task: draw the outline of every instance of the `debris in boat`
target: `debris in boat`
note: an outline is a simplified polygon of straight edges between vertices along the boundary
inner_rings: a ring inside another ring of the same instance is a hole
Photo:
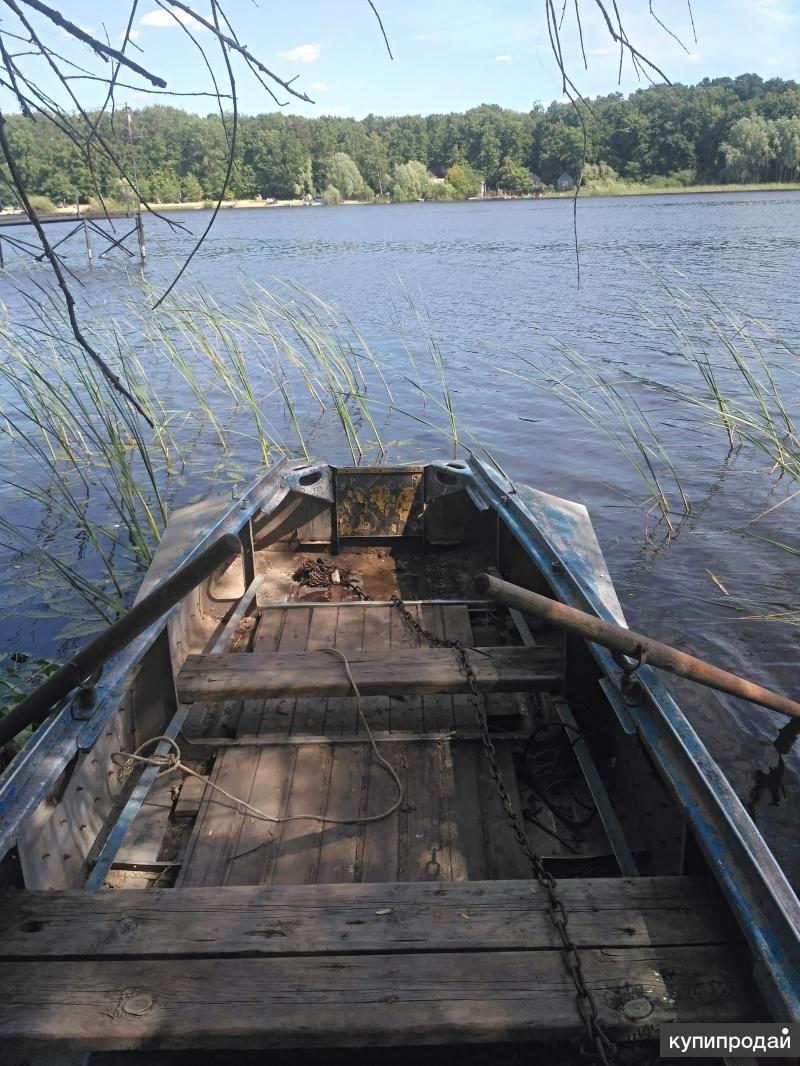
[[[335,564],[325,559],[319,557],[315,560],[305,558],[292,575],[293,581],[302,586],[317,589],[338,586],[348,589],[359,599],[364,599],[363,580],[360,575],[351,570]]]
[[[770,806],[779,806],[782,800],[787,798],[787,789],[783,782],[785,766],[783,756],[779,755],[777,764],[765,772],[760,769],[755,769],[754,784],[746,805],[751,817],[755,817],[755,809],[758,804],[763,792],[768,791],[770,795]]]
[[[260,620],[260,615],[255,615],[247,616],[240,621],[238,628],[231,641],[231,650],[238,650],[245,641],[248,640],[252,632],[256,625]]]
[[[715,585],[721,590],[724,595],[728,596],[729,592],[718,578],[708,569],[706,569],[706,572]]]

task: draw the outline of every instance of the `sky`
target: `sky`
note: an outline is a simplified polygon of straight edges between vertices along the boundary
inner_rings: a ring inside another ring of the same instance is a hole
[[[423,114],[465,110],[485,102],[523,111],[562,98],[560,79],[548,38],[544,0],[375,0],[395,59],[389,58],[379,25],[366,0],[309,0],[297,5],[269,0],[227,0],[223,7],[241,42],[269,68],[313,99],[303,103],[282,89],[276,91],[286,111],[307,115]],[[800,80],[800,0],[691,0],[652,0],[653,11],[679,40],[667,33],[648,12],[648,0],[617,0],[628,38],[672,80],[692,84],[700,79],[749,72]],[[212,90],[211,78],[198,50],[184,30],[153,0],[139,0],[134,26],[132,58],[168,79],[169,88],[182,93]],[[566,4],[562,40],[565,58],[578,89],[590,96],[618,91],[628,93],[645,84],[626,61],[619,81],[619,55],[594,0],[579,0],[588,70],[584,69],[572,2]],[[121,0],[62,0],[60,12],[84,29],[119,45],[130,6]],[[235,66],[240,109],[247,114],[276,110],[276,105],[240,61]],[[183,97],[175,101],[133,88],[118,91],[117,104],[169,103],[203,114],[213,109],[210,98]],[[75,60],[77,52],[61,31],[47,29],[47,40]],[[86,81],[80,85],[83,101],[90,107],[102,103],[102,92]],[[216,76],[225,82],[225,68],[213,46],[210,52]],[[209,16],[208,0],[187,0],[200,15]],[[198,43],[210,44],[211,33],[192,23]]]

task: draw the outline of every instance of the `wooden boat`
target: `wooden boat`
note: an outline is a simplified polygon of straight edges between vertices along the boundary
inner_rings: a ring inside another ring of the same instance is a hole
[[[325,1062],[334,1048],[348,1048],[348,1060],[384,1059],[396,1045],[469,1048],[471,1062],[508,1044],[564,1043],[560,1062],[621,1045],[650,1049],[664,1023],[800,1021],[799,902],[740,802],[653,671],[486,599],[475,591],[474,576],[485,571],[619,625],[625,620],[585,508],[507,480],[474,459],[369,470],[280,462],[234,500],[208,500],[174,513],[140,592],[140,607],[173,590],[110,657],[101,676],[63,699],[0,778],[0,869],[5,892],[0,920],[0,1034],[5,1062],[107,1062],[104,1052],[138,1052],[119,1061],[170,1063],[180,1050],[314,1049]],[[242,550],[208,574],[208,547],[232,535]]]

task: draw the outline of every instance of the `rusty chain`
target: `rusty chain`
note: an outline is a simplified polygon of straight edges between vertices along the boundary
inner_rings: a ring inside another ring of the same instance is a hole
[[[514,808],[503,778],[488,723],[483,697],[465,645],[458,639],[442,638],[424,628],[408,609],[400,597],[394,594],[390,600],[408,627],[431,646],[452,649],[456,654],[472,695],[483,748],[495,786],[510,828],[537,881],[547,893],[550,918],[560,937],[563,958],[576,990],[576,1006],[585,1031],[585,1037],[580,1046],[581,1055],[598,1060],[605,1066],[613,1066],[617,1058],[617,1047],[606,1033],[594,998],[585,981],[580,952],[568,932],[568,917],[563,901],[558,894],[556,880],[547,869],[542,859],[532,848],[519,815]],[[329,583],[334,567],[320,559],[309,567],[314,573],[308,584],[322,585],[326,577]],[[347,576],[339,575],[339,583],[350,590],[361,601],[370,601],[369,597],[360,585]]]
[[[547,892],[550,917],[559,935],[564,960],[576,990],[576,1006],[585,1030],[585,1039],[581,1045],[581,1053],[598,1060],[605,1066],[612,1066],[616,1059],[617,1048],[607,1035],[598,1015],[598,1008],[584,978],[580,953],[568,931],[568,916],[563,902],[557,892],[557,882],[545,866],[542,859],[531,847],[519,815],[515,810],[503,779],[494,744],[489,730],[483,697],[465,646],[460,640],[441,638],[425,629],[412,615],[400,597],[393,595],[390,602],[400,613],[406,625],[432,646],[451,649],[455,651],[471,692],[485,756],[508,822],[516,840],[538,882]]]

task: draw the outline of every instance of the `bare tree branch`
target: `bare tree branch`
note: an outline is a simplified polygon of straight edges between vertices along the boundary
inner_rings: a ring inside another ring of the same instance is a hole
[[[394,60],[394,58],[389,42],[381,17],[372,0],[367,0],[367,1],[375,16],[379,24],[390,59]]]
[[[665,32],[675,40],[681,48],[685,51],[687,55],[690,54],[688,49],[685,44],[659,17],[654,10],[653,5],[654,0],[649,0],[649,12],[651,16]]]
[[[49,243],[37,213],[31,203],[14,156],[10,149],[6,134],[6,119],[0,112],[0,150],[7,166],[13,183],[27,216],[34,228],[63,295],[66,308],[73,334],[81,347],[113,387],[122,394],[152,429],[153,423],[141,405],[116,374],[84,336],[77,319],[74,298],[64,276],[60,260]]]
[[[120,51],[105,44],[62,16],[56,9],[52,8],[38,0],[20,0],[20,2],[46,16],[50,21],[69,34],[88,46],[99,55],[106,59],[115,59],[122,64],[145,78],[157,87],[166,88],[168,83],[163,79],[152,74],[143,67],[127,57]]]
[[[244,46],[225,34],[216,26],[201,16],[188,5],[179,0],[163,0],[170,6],[182,11],[215,35],[221,43],[227,46],[231,50],[240,54],[262,72],[292,95],[301,100],[310,103],[314,102],[307,94],[299,92],[291,87],[291,82],[282,79],[263,64]]]
[[[229,143],[226,174],[217,202],[207,225],[171,283],[153,306],[153,310],[159,307],[175,287],[204,242],[215,221],[220,209],[230,182],[234,162],[238,127],[238,105],[235,80],[227,48],[227,42],[223,34],[218,33],[217,37],[228,74],[230,85],[233,111],[232,118],[232,131]],[[216,28],[219,29],[218,10],[218,0],[211,0],[212,14]]]
[[[621,51],[627,50],[632,59],[641,63],[648,67],[660,76],[666,84],[671,84],[670,80],[659,67],[631,44],[624,31],[615,0],[612,1],[618,22],[618,30],[615,29],[603,0],[594,0],[600,10],[606,23],[609,34],[615,42],[619,43]]]

